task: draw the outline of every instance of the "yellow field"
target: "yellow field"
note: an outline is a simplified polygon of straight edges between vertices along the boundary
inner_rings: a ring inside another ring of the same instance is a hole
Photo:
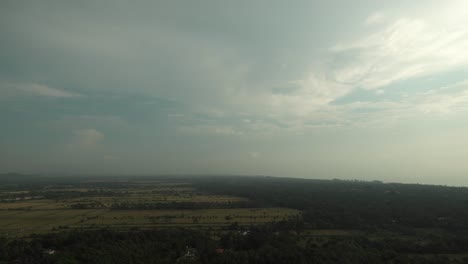
[[[32,200],[20,201],[8,203],[0,203],[0,210],[43,210],[60,209],[64,209],[69,207],[68,202],[62,201],[58,201],[43,199],[39,199],[41,200]]]
[[[199,192],[188,183],[180,183],[145,181],[137,182],[112,181],[106,186],[106,181],[96,181],[78,185],[49,185],[30,192],[14,192],[10,191],[0,192],[0,235],[15,236],[22,236],[34,233],[42,233],[65,229],[93,229],[105,227],[124,229],[136,227],[145,228],[180,226],[189,227],[213,227],[229,225],[235,222],[242,225],[258,224],[286,220],[301,213],[297,210],[282,208],[242,208],[232,208],[239,203],[248,202],[247,198],[224,195],[217,195]],[[198,205],[208,204],[207,209],[192,210],[180,209],[163,209],[167,208],[187,208],[177,207],[177,203],[189,204],[194,203],[194,208]]]
[[[26,235],[26,234],[48,232],[55,229],[72,228],[96,228],[108,226],[114,228],[149,227],[147,228],[167,226],[194,226],[192,225],[212,226],[227,225],[236,222],[240,224],[257,224],[276,221],[286,220],[291,217],[298,215],[300,212],[296,210],[283,208],[240,208],[236,209],[218,209],[196,210],[124,210],[92,209],[74,210],[70,209],[60,210],[0,211],[0,234],[11,236]]]

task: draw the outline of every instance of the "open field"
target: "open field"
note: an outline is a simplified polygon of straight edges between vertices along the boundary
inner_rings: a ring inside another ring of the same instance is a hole
[[[102,209],[106,208],[121,209],[169,209],[175,205],[183,204],[182,208],[177,209],[192,209],[190,205],[205,204],[203,205],[211,204],[211,207],[222,208],[226,205],[237,203],[248,202],[248,199],[241,197],[225,195],[215,195],[207,193],[202,193],[196,190],[188,183],[178,183],[151,181],[134,182],[124,181],[86,181],[75,184],[57,185],[47,185],[36,188],[32,188],[28,191],[23,190],[21,191],[9,190],[0,192],[0,210],[40,210],[63,209]],[[195,209],[200,209],[199,206]]]
[[[40,199],[38,200],[30,200],[14,202],[2,203],[0,203],[0,211],[7,210],[44,210],[61,209],[65,209],[69,207],[69,203],[65,202],[56,201],[48,199]]]
[[[298,210],[282,208],[239,208],[235,209],[217,209],[195,210],[123,210],[93,209],[35,210],[24,210],[0,211],[0,234],[3,235],[13,236],[24,235],[32,233],[42,233],[62,229],[68,229],[72,228],[83,229],[93,229],[103,227],[108,227],[120,229],[126,229],[134,227],[146,228],[184,226],[184,227],[197,226],[208,226],[212,227],[228,225],[236,222],[241,225],[259,224],[269,222],[286,220],[301,213]]]
[[[243,197],[205,193],[197,190],[190,184],[181,182],[141,181],[106,181],[85,181],[74,183],[37,186],[28,190],[14,190],[10,189],[0,192],[0,234],[14,237],[27,235],[33,233],[44,233],[67,229],[94,229],[105,227],[116,229],[170,227],[218,227],[232,224],[247,225],[282,221],[300,215],[300,211],[293,209],[273,207],[267,208],[252,208],[248,206],[249,199]]]

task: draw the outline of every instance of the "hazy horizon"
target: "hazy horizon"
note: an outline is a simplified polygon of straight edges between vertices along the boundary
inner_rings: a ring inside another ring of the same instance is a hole
[[[258,175],[323,179],[350,179],[468,186],[468,6],[468,2],[461,0],[415,2],[407,0],[380,2],[365,0],[352,1],[207,1],[84,1],[74,2],[52,1],[6,1],[0,4],[0,172],[91,175],[209,174],[232,175]]]

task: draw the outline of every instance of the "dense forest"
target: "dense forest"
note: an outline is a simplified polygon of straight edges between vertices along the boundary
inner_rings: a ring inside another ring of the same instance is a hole
[[[297,223],[279,223],[257,227],[251,227],[247,235],[234,226],[222,232],[219,238],[213,239],[210,232],[184,229],[146,230],[133,230],[125,232],[119,232],[111,230],[81,231],[71,231],[31,237],[27,240],[0,240],[0,254],[2,263],[266,263],[429,263],[468,263],[468,259],[454,260],[445,255],[436,253],[467,251],[468,239],[461,234],[450,240],[441,240],[425,246],[420,246],[390,239],[375,241],[370,240],[364,236],[338,237],[331,239],[302,241],[301,228]],[[420,256],[403,254],[408,251],[421,254]],[[431,254],[428,258],[424,253]]]
[[[299,209],[304,211],[304,221],[310,226],[317,228],[363,228],[399,226],[407,226],[415,228],[443,228],[449,230],[458,231],[468,229],[468,188],[462,187],[452,187],[411,184],[384,183],[376,181],[372,182],[332,180],[313,180],[267,177],[206,177],[193,179],[199,189],[214,193],[220,193],[247,197],[256,202],[258,206],[281,206]]]

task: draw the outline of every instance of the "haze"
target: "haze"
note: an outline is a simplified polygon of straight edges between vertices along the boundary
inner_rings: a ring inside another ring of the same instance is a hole
[[[3,0],[0,6],[0,172],[71,174],[227,174],[284,176],[327,179],[331,178],[429,183],[452,185],[468,185],[468,15],[468,1],[441,1],[266,1],[25,1]]]

